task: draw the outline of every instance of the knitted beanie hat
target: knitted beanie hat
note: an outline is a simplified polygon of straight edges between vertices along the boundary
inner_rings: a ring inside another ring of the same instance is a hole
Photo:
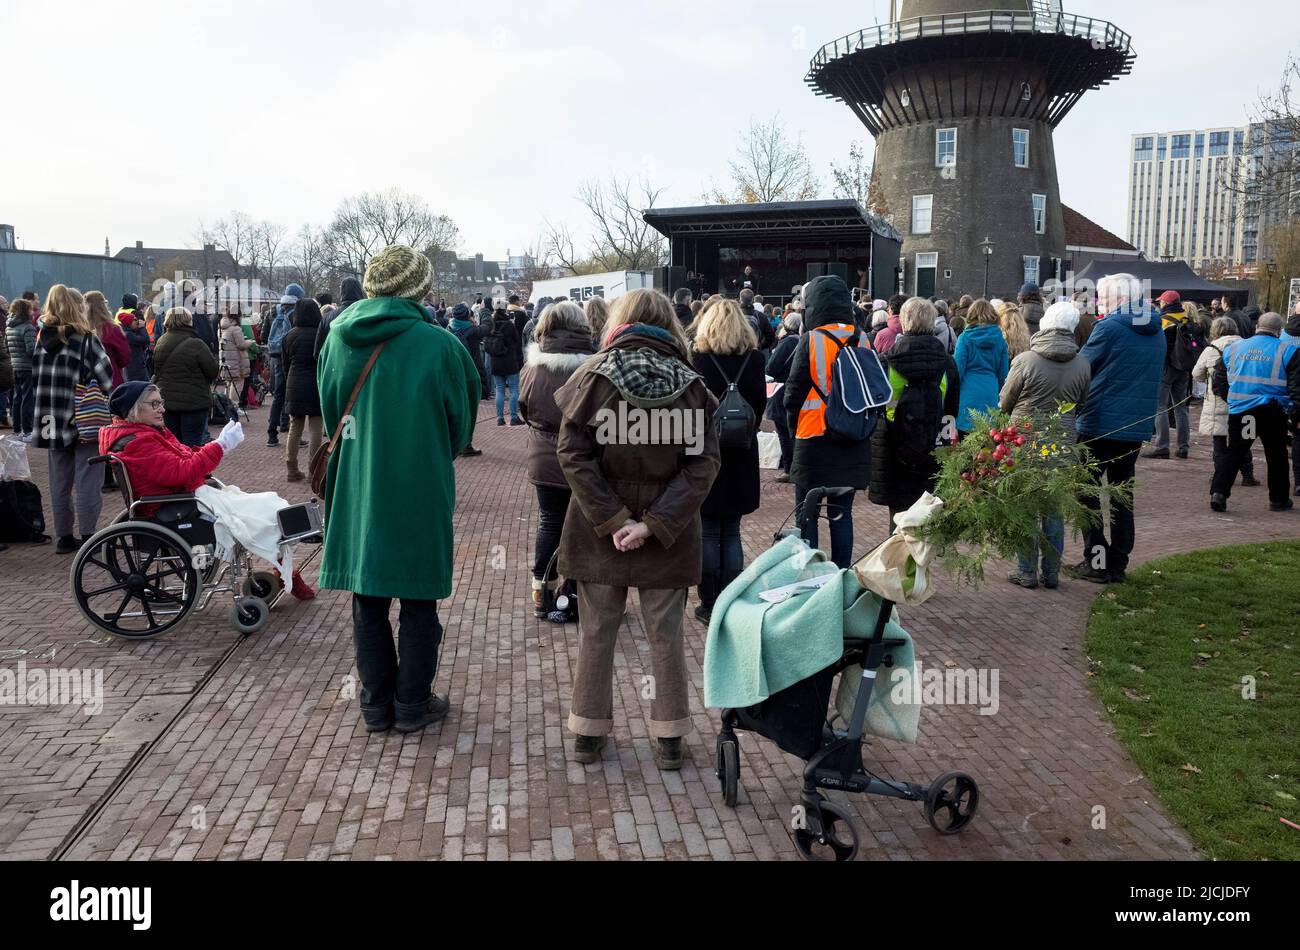
[[[418,301],[423,299],[432,289],[433,281],[432,265],[427,256],[406,245],[393,245],[386,248],[371,260],[364,277],[364,290],[370,298],[401,298]]]

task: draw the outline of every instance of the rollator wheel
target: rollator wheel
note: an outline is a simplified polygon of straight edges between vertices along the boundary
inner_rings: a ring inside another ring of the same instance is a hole
[[[79,609],[91,624],[113,636],[132,641],[148,640],[161,636],[181,624],[193,608],[199,589],[199,577],[193,566],[190,549],[178,535],[157,525],[141,522],[114,524],[93,536],[75,556],[71,571],[71,586]]]
[[[833,802],[823,801],[819,809],[823,831],[820,837],[805,829],[796,829],[794,836],[796,848],[804,860],[811,862],[827,862],[844,863],[853,861],[860,851],[860,837],[851,815],[847,809]]]
[[[956,835],[966,828],[976,816],[980,798],[978,786],[974,779],[964,773],[952,772],[944,775],[931,785],[925,804],[926,817],[934,829],[940,834],[946,836]]]
[[[237,631],[246,637],[254,635],[263,631],[269,623],[270,615],[270,607],[264,600],[254,597],[246,597],[237,601],[230,611],[230,621]]]
[[[284,582],[278,575],[272,572],[256,572],[246,579],[243,585],[244,597],[260,599],[269,603],[273,598],[284,590]]]
[[[724,805],[729,808],[735,808],[738,801],[738,796],[740,769],[738,742],[733,739],[720,739],[718,745],[718,770],[717,775],[721,783]]]

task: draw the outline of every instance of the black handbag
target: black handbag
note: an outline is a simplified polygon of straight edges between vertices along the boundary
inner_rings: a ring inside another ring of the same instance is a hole
[[[35,543],[46,540],[45,533],[46,526],[43,509],[41,492],[35,484],[29,481],[15,480],[0,482],[0,543]]]

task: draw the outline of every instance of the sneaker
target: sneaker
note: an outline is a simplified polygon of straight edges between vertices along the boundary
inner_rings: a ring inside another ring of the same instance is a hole
[[[417,719],[409,721],[398,719],[393,727],[399,734],[412,734],[423,730],[432,725],[442,721],[447,717],[450,711],[449,701],[433,695],[430,699],[425,713]]]
[[[1292,510],[1295,506],[1293,499],[1287,499],[1285,503],[1270,503],[1270,511],[1277,512],[1283,512]]]
[[[300,483],[305,481],[305,476],[300,470],[289,470],[287,474],[287,481],[290,483]]]
[[[1067,574],[1076,579],[1100,585],[1106,585],[1112,583],[1112,578],[1109,572],[1094,569],[1087,561],[1067,570]]]
[[[1059,576],[1052,576],[1044,575],[1042,581],[1044,588],[1048,590],[1058,590],[1060,587],[1060,581]]]
[[[392,730],[395,722],[394,709],[391,704],[386,708],[363,708],[362,712],[368,734],[386,733]]]
[[[1143,458],[1155,460],[1170,460],[1171,456],[1168,450],[1161,451],[1159,450],[1152,450],[1143,454]]]
[[[656,766],[662,771],[680,771],[683,764],[682,740],[678,738],[673,739],[660,739],[655,742],[654,749],[654,758]]]
[[[462,453],[462,458],[475,458],[480,457],[484,454],[481,450],[477,450],[471,446]]]
[[[499,418],[497,423],[498,427],[506,427],[507,423],[503,418]]]
[[[527,425],[522,419],[515,418],[510,421],[510,427],[523,427]]]
[[[1182,460],[1188,460],[1190,456],[1189,450],[1184,449],[1177,451],[1177,459]]]
[[[81,543],[75,536],[67,536],[58,538],[55,550],[56,555],[68,555],[77,553],[81,547]]]
[[[1249,476],[1244,476],[1241,483],[1242,487],[1247,488],[1261,487],[1261,483],[1252,475]]]
[[[34,443],[36,439],[36,433],[29,433],[22,436],[22,441],[26,444],[30,445]]]
[[[1036,590],[1040,586],[1036,576],[1024,573],[1020,571],[1015,571],[1008,575],[1008,581],[1012,584],[1028,590]]]
[[[278,447],[280,443],[276,435],[272,435],[268,437],[266,444],[267,447]]]
[[[1227,498],[1221,494],[1213,494],[1210,503],[1211,510],[1219,513],[1223,513],[1228,510],[1227,505]]]
[[[711,609],[701,605],[695,609],[694,614],[695,619],[705,626],[711,626]]]
[[[607,737],[598,737],[578,736],[575,741],[574,748],[574,759],[577,763],[586,765],[598,763],[608,741]]]

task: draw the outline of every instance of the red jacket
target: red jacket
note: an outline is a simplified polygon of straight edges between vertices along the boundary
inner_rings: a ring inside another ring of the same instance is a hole
[[[196,450],[183,446],[168,429],[128,423],[115,417],[113,424],[100,430],[99,447],[101,454],[113,454],[124,464],[135,497],[187,494],[196,491],[217,468],[222,460],[224,451],[216,441]],[[115,450],[113,445],[125,441],[124,445]]]
[[[113,388],[119,386],[125,381],[124,373],[131,360],[131,349],[124,332],[119,324],[115,322],[104,323],[99,336],[100,340],[108,354],[112,366],[113,376]]]

